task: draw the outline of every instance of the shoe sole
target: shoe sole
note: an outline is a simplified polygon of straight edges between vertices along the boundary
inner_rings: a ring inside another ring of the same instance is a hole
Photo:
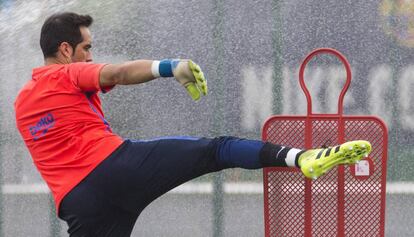
[[[363,158],[368,156],[371,150],[371,144],[366,141],[361,140],[359,141],[355,141],[347,142],[341,145],[333,147],[329,149],[324,149],[317,155],[321,158],[315,158],[311,161],[305,162],[310,164],[305,164],[302,170],[306,177],[313,179],[317,179],[319,177],[323,175],[333,168],[339,165],[355,164],[356,163]],[[323,153],[327,153],[331,153],[327,156]]]

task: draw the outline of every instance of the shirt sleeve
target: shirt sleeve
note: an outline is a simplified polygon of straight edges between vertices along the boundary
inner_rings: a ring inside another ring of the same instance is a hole
[[[99,84],[99,78],[101,69],[107,64],[97,64],[81,62],[82,63],[73,63],[68,65],[68,72],[69,78],[74,85],[82,91],[87,92],[95,92],[100,91],[105,92],[109,91],[112,87],[108,88],[101,88]]]

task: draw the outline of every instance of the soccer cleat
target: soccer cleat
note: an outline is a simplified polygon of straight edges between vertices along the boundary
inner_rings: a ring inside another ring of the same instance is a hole
[[[371,151],[371,145],[368,141],[360,140],[355,141],[350,141],[334,147],[325,148],[321,149],[314,149],[308,150],[303,153],[299,157],[299,163],[301,170],[305,176],[314,180],[328,172],[329,170],[338,165],[347,164],[354,164],[363,158],[368,156]]]

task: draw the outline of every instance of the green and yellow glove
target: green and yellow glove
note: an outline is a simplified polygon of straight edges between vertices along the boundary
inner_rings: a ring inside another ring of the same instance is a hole
[[[152,72],[155,77],[174,77],[181,85],[185,87],[188,93],[194,101],[199,100],[203,95],[207,95],[208,89],[206,80],[204,74],[201,69],[199,65],[190,60],[182,60],[176,59],[172,60],[167,59],[160,61],[154,61],[152,65]]]
[[[175,60],[172,62],[173,74],[175,78],[181,85],[185,87],[188,93],[195,102],[200,99],[202,95],[207,95],[208,89],[206,80],[204,74],[201,69],[199,65],[190,60]]]

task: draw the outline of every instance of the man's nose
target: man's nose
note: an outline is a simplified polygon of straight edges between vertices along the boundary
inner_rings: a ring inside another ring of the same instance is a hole
[[[92,53],[90,52],[89,51],[86,58],[86,62],[92,62],[93,61],[92,57]]]

